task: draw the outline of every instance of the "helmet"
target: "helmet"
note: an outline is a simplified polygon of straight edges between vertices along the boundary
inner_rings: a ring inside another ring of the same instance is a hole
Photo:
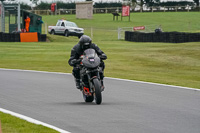
[[[89,48],[90,48],[90,46],[92,42],[91,38],[90,37],[86,35],[82,35],[79,42],[82,49],[85,50]]]

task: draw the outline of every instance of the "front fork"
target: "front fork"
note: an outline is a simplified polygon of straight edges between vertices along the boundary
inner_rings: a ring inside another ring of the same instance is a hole
[[[91,95],[95,92],[93,83],[93,79],[98,78],[99,82],[100,80],[100,70],[98,69],[96,70],[91,72],[86,70],[87,80],[88,80],[88,84],[86,85],[82,79],[84,78],[84,75],[79,74],[83,77],[81,77],[81,81],[82,85],[81,85],[83,90],[85,94],[90,96]],[[97,76],[92,76],[92,75],[96,75]]]
[[[90,92],[93,93],[95,92],[93,83],[93,79],[97,78],[99,81],[100,79],[99,71],[97,71],[95,75],[97,75],[92,77],[91,76],[88,72],[87,75],[88,79],[89,87]]]

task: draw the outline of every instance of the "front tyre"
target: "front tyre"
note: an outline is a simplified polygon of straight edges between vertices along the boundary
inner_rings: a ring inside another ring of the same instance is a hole
[[[66,29],[64,36],[68,37],[69,35],[69,31],[67,30]]]
[[[78,35],[79,40],[80,39],[82,35]]]
[[[94,80],[93,78],[94,91],[94,95],[96,104],[101,104],[102,100],[101,87],[100,81],[99,80],[95,78]]]

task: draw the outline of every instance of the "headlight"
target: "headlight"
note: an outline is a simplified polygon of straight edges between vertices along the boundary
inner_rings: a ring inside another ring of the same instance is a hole
[[[71,32],[75,30],[73,29],[69,29],[70,32],[71,30]]]

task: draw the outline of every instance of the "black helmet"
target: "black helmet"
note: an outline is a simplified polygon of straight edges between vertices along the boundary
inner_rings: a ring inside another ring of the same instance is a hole
[[[90,48],[91,42],[92,44],[92,40],[89,36],[85,35],[82,35],[79,42],[82,49],[84,50]]]

